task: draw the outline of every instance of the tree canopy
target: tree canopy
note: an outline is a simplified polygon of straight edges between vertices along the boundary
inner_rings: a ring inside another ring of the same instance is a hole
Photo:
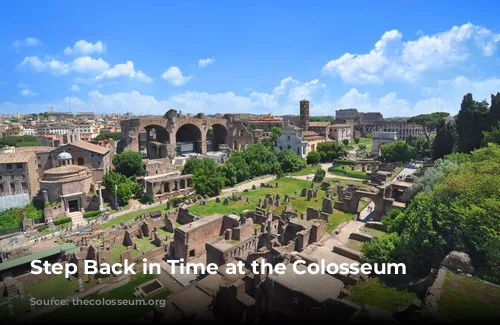
[[[397,140],[397,141],[391,144],[386,144],[382,146],[381,151],[382,155],[381,156],[382,160],[388,162],[405,162],[409,161],[415,157],[415,149],[407,143],[401,140]]]
[[[110,133],[101,133],[94,138],[93,141],[100,141],[108,139],[120,140],[121,136],[121,132],[112,132]]]
[[[424,114],[418,115],[409,119],[407,123],[414,123],[423,127],[424,135],[427,141],[427,148],[430,148],[431,144],[430,133],[436,130],[440,122],[444,119],[449,116],[449,113],[443,112],[435,112],[428,114]],[[430,153],[432,159],[432,150]]]
[[[322,163],[332,162],[336,159],[342,158],[347,156],[347,152],[346,147],[334,141],[330,141],[328,142],[322,142],[317,145],[317,147],[316,151],[320,154],[321,160]]]
[[[303,158],[296,155],[293,151],[289,150],[282,150],[277,153],[277,159],[283,173],[286,173],[298,171],[306,167],[306,162]]]
[[[464,161],[461,156],[451,155],[450,159],[460,162],[459,166],[447,168],[444,173],[431,188],[425,187],[409,203],[404,211],[395,210],[382,220],[391,235],[370,241],[362,247],[366,260],[372,262],[392,261],[405,263],[408,269],[412,269],[422,274],[427,274],[430,268],[434,268],[452,250],[462,250],[470,255],[475,267],[485,275],[494,267],[491,256],[498,256],[498,246],[500,223],[500,192],[498,167],[500,163],[500,147],[494,143],[487,147],[476,150]]]
[[[142,157],[141,153],[128,150],[114,156],[112,162],[117,172],[124,175],[128,177],[133,176],[140,176],[144,174],[144,168],[142,162]]]

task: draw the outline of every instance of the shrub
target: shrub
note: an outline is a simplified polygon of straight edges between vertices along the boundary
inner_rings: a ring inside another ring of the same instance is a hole
[[[71,218],[69,217],[62,217],[57,219],[53,221],[54,225],[58,225],[65,224],[71,222]]]
[[[324,178],[326,174],[326,172],[322,169],[320,168],[316,170],[314,174],[314,178],[313,181],[317,182],[321,182]]]
[[[348,146],[349,142],[349,140],[347,139],[343,139],[342,142],[345,146]]]
[[[321,158],[321,156],[319,152],[313,151],[311,152],[309,152],[306,159],[307,159],[307,164],[312,165],[317,164],[320,162]]]
[[[37,231],[42,232],[48,229],[48,225],[42,225],[38,227],[37,230]]]
[[[97,210],[93,210],[95,211],[87,211],[84,213],[83,214],[84,218],[90,218],[95,217],[101,214],[101,211]]]
[[[360,140],[359,138],[355,138],[354,140],[355,144],[359,144]]]

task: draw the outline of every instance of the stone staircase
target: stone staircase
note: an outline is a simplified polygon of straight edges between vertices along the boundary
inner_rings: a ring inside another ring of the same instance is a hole
[[[78,225],[82,226],[86,226],[88,223],[85,219],[82,213],[78,211],[74,212],[69,213],[69,217],[71,218],[72,222],[72,228],[76,227]]]

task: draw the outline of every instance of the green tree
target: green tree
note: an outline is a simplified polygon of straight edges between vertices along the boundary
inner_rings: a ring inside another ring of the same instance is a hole
[[[282,150],[277,153],[277,160],[279,163],[281,167],[282,172],[285,173],[298,171],[306,167],[306,163],[304,159],[303,158],[296,155],[293,151],[289,150]]]
[[[273,146],[275,146],[279,137],[282,135],[282,131],[280,127],[275,126],[271,128],[272,136],[272,140],[274,144]]]
[[[184,165],[184,167],[181,173],[186,175],[189,174],[194,174],[197,169],[201,168],[202,164],[202,160],[197,158],[191,158],[187,160],[187,161]],[[233,155],[235,153],[234,151]]]
[[[201,163],[198,167],[194,172],[192,180],[193,186],[198,194],[203,195],[215,196],[219,194],[224,186],[226,182],[226,180],[224,176],[214,160],[210,158],[203,158],[205,159],[200,159]]]
[[[469,254],[477,269],[486,269],[494,267],[491,263],[491,257],[497,255],[496,248],[500,226],[500,193],[498,168],[500,161],[500,147],[494,143],[486,147],[472,151],[471,155],[457,167],[448,169],[430,189],[424,190],[411,199],[404,211],[387,215],[383,221],[395,244],[391,246],[386,242],[377,246],[377,240],[362,249],[370,262],[387,261],[388,256],[392,262],[404,262],[408,269],[416,270],[421,274],[427,274],[430,268],[436,267],[451,250],[460,250]],[[450,159],[447,164],[454,163]]]
[[[468,153],[475,149],[479,148],[481,146],[482,132],[488,130],[487,116],[488,118],[488,104],[486,101],[478,102],[474,100],[472,94],[469,93],[463,97],[460,110],[455,118],[457,137],[457,146],[459,152]]]
[[[116,192],[118,200],[119,205],[121,206],[125,206],[127,205],[129,200],[132,199],[133,195],[132,191],[129,184],[125,183],[119,183],[117,187]]]
[[[94,138],[93,141],[96,142],[108,139],[113,139],[117,141],[120,140],[121,136],[121,132],[112,132],[110,133],[101,133]]]
[[[321,155],[316,151],[312,151],[310,152],[309,152],[306,158],[307,160],[307,164],[312,165],[314,165],[320,163],[321,157]]]
[[[42,112],[42,116],[44,119],[48,119],[50,115],[48,112],[44,112],[43,114]]]
[[[343,139],[342,142],[344,145],[344,146],[348,146],[349,142],[349,140],[347,139]]]
[[[355,144],[359,144],[360,142],[360,138],[355,138],[354,140]]]
[[[416,158],[422,158],[430,155],[429,151],[428,144],[425,138],[414,137],[410,136],[406,141],[406,143],[410,146],[414,148]]]
[[[368,134],[368,133],[364,135],[364,138],[368,139],[372,139],[372,134]]]
[[[365,151],[367,148],[368,147],[364,144],[360,144],[358,147],[360,150]]]
[[[336,158],[337,159],[347,156],[347,152],[346,147],[334,141],[330,141],[328,142],[322,142],[317,145],[317,147],[316,151],[320,154],[321,158],[321,162],[325,163],[329,162],[333,162]]]
[[[401,140],[397,140],[395,143],[383,145],[381,149],[382,156],[382,160],[388,162],[406,162],[412,160],[415,156],[415,152],[414,148],[409,145]]]
[[[448,154],[452,153],[455,143],[455,131],[452,123],[442,120],[437,127],[436,136],[433,141],[432,146],[432,155],[434,159],[439,159],[443,157]]]
[[[243,155],[249,167],[250,172],[253,177],[258,176],[281,173],[282,172],[276,156],[274,152],[269,148],[261,144],[251,144],[244,150]]]
[[[434,113],[418,115],[409,119],[407,123],[414,123],[421,126],[423,129],[424,135],[427,141],[427,148],[431,148],[431,142],[430,133],[436,130],[440,122],[444,119],[449,116],[449,113],[443,112],[434,112]],[[433,159],[432,152],[430,150],[430,158]]]
[[[321,182],[325,178],[326,172],[322,168],[318,168],[314,173],[314,176],[313,181],[316,182]]]
[[[498,122],[497,125],[492,127],[491,131],[483,131],[483,137],[482,142],[483,146],[485,146],[489,143],[493,143],[500,144],[500,122]]]
[[[235,170],[236,175],[235,173],[237,183],[239,183],[249,179],[253,176],[251,173],[250,168],[248,164],[245,159],[244,153],[243,152],[235,151],[237,152],[233,152],[226,163],[226,165],[228,165],[233,166]]]
[[[140,176],[144,174],[144,169],[142,161],[142,157],[141,153],[132,151],[128,150],[114,156],[112,161],[116,171],[128,177],[133,176]]]
[[[494,127],[498,125],[499,122],[500,124],[500,93],[496,92],[498,93],[495,95],[491,94],[491,103],[487,119],[490,126],[490,130]]]

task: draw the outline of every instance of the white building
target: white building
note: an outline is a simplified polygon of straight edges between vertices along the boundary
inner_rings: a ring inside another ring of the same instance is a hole
[[[62,135],[75,130],[75,126],[74,125],[66,124],[42,124],[38,126],[37,125],[37,129],[38,135]]]
[[[295,126],[287,125],[282,128],[282,135],[278,138],[277,143],[277,148],[280,150],[284,150],[288,149],[291,150],[301,157],[306,157],[308,153],[308,141],[304,140],[301,136],[301,129]]]
[[[29,135],[34,136],[35,134],[35,129],[29,128],[25,128],[24,131],[24,135]]]
[[[349,140],[353,138],[353,125],[347,124],[335,124],[330,126],[329,138],[335,140],[340,143],[345,139]]]

